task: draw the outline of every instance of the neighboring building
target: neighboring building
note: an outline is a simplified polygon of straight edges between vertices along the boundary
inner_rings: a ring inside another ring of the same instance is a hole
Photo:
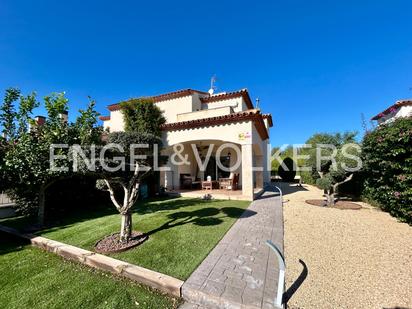
[[[269,129],[272,125],[272,118],[270,114],[261,114],[260,110],[255,108],[246,89],[234,92],[211,94],[196,90],[188,89],[151,97],[155,103],[164,113],[166,124],[162,126],[164,147],[163,154],[172,155],[174,145],[181,144],[185,145],[183,155],[187,155],[190,161],[189,165],[172,166],[170,159],[167,166],[172,170],[160,173],[161,184],[170,190],[180,189],[182,176],[193,178],[193,182],[197,183],[206,180],[209,175],[214,180],[224,177],[228,177],[230,173],[219,168],[216,159],[216,155],[220,156],[223,166],[231,167],[231,172],[239,174],[239,184],[243,197],[252,200],[257,189],[264,187],[264,183],[270,181],[270,176],[268,160],[269,142]],[[104,121],[104,127],[112,132],[124,130],[123,115],[118,104],[108,105],[110,116],[103,116],[99,118]],[[210,144],[214,144],[213,153],[204,173],[199,170],[191,144],[195,145],[202,158],[206,154]],[[224,143],[232,143],[238,148],[239,154],[235,149],[225,148],[220,154],[216,152],[217,148]],[[241,162],[240,166],[233,166],[239,157]],[[261,171],[253,171],[252,166],[261,167]]]
[[[376,120],[379,124],[387,123],[401,117],[412,117],[412,100],[400,100],[396,102],[396,103],[377,115],[372,118],[372,120]]]

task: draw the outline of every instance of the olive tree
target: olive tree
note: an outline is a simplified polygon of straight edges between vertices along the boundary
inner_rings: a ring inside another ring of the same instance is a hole
[[[343,184],[352,180],[354,173],[359,171],[362,166],[360,155],[360,146],[354,143],[349,144],[346,144],[339,148],[335,148],[335,152],[331,160],[327,160],[328,164],[327,171],[323,171],[319,170],[318,172],[320,176],[316,181],[318,187],[324,190],[326,199],[326,206],[334,206],[336,201],[338,200],[339,187]]]
[[[102,151],[100,157],[104,159],[100,161],[99,170],[101,177],[97,184],[98,188],[104,190],[108,191],[112,202],[121,216],[120,242],[127,242],[131,239],[132,231],[132,208],[138,199],[140,186],[143,180],[152,173],[153,173],[156,165],[160,165],[165,163],[167,159],[159,154],[162,148],[161,133],[161,125],[165,123],[165,119],[159,108],[154,104],[152,100],[145,98],[139,99],[132,99],[120,104],[122,109],[125,125],[125,132],[113,132],[108,135],[108,144]]]
[[[152,173],[158,157],[160,157],[161,139],[152,134],[131,132],[115,132],[109,134],[108,139],[109,145],[101,150],[104,155],[104,160],[100,162],[100,174],[102,178],[97,183],[97,187],[102,190],[108,191],[113,204],[121,216],[120,242],[127,242],[131,239],[132,231],[132,208],[136,203],[138,199],[140,186],[143,180]]]

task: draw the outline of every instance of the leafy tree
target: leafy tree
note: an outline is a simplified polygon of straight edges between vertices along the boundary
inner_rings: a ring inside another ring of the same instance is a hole
[[[389,123],[380,125],[374,130],[367,133],[364,137],[362,145],[362,157],[364,165],[363,175],[365,179],[363,195],[364,194],[366,198],[378,204],[382,209],[387,211],[401,220],[412,224],[412,118],[401,118]]]
[[[135,98],[120,103],[121,109],[124,117],[125,123],[125,131],[141,133],[145,133],[149,132],[156,136],[161,136],[161,130],[160,126],[165,123],[165,119],[163,114],[161,110],[154,104],[153,99],[149,98]]]
[[[3,103],[0,109],[0,122],[3,128],[2,132],[4,138],[11,138],[15,137],[16,131],[16,126],[15,122],[17,114],[14,108],[14,102],[20,98],[20,90],[14,88],[10,88],[6,90],[6,91]]]
[[[127,242],[131,239],[132,231],[132,208],[138,201],[140,185],[145,178],[153,172],[154,160],[155,160],[154,153],[159,157],[160,155],[161,139],[152,134],[132,132],[115,132],[109,134],[108,142],[120,146],[121,151],[117,148],[112,148],[111,151],[106,151],[104,159],[104,164],[114,170],[119,165],[119,161],[115,158],[124,157],[124,168],[114,172],[107,171],[107,168],[99,169],[102,179],[98,181],[97,186],[99,189],[108,191],[112,202],[115,207],[121,215],[121,219],[120,242]],[[136,144],[147,145],[147,148],[131,148]],[[130,149],[134,150],[129,152]]]
[[[5,188],[6,180],[6,176],[4,170],[4,166],[5,162],[4,161],[4,157],[6,153],[6,143],[5,139],[1,136],[0,137],[0,192],[2,192],[6,187]]]
[[[153,172],[155,161],[159,158],[158,164],[165,162],[166,158],[159,155],[162,146],[161,137],[161,130],[160,126],[166,122],[160,110],[151,100],[143,98],[141,99],[134,99],[121,103],[125,121],[125,132],[116,132],[108,134],[108,143],[120,146],[120,150],[112,147],[111,151],[107,151],[104,157],[104,165],[114,168],[120,164],[116,158],[121,155],[125,160],[125,168],[114,172],[109,172],[104,168],[100,168],[100,174],[102,178],[98,183],[98,188],[109,192],[112,202],[121,215],[121,227],[119,239],[122,242],[127,242],[131,239],[132,231],[132,219],[131,210],[138,199],[140,186],[143,180]],[[147,148],[133,148],[133,145],[147,145]]]
[[[293,155],[293,147],[291,146],[289,146],[283,150],[279,150],[281,149],[278,147],[274,147],[271,152],[272,156],[271,167],[272,174],[277,174],[281,163],[285,158],[290,157],[290,159]],[[275,155],[278,155],[278,158],[275,157]]]
[[[310,158],[306,160],[301,160],[297,162],[299,167],[309,167],[310,172],[301,172],[302,177],[305,183],[310,183],[314,184],[320,176],[319,172],[324,173],[328,172],[331,164],[331,160],[326,160],[322,161],[319,169],[317,165],[317,145],[331,145],[339,149],[345,144],[356,143],[356,138],[357,132],[346,132],[342,133],[336,133],[332,134],[328,133],[317,133],[312,136],[304,143],[312,147],[304,148],[299,149],[299,155],[304,155]],[[324,147],[320,149],[320,155],[324,156],[329,156],[333,153],[333,149]]]
[[[337,149],[337,153],[335,157],[335,162],[329,162],[327,169],[327,171],[322,170],[318,172],[320,176],[316,182],[317,186],[324,190],[325,190],[326,202],[326,206],[333,206],[338,199],[339,187],[345,183],[351,181],[358,168],[361,168],[360,159],[354,159],[359,156],[360,146],[351,142],[351,144],[347,144]]]
[[[46,122],[40,125],[35,122],[31,117],[33,109],[39,106],[35,93],[25,96],[20,95],[20,91],[10,88],[6,93],[3,104],[0,109],[0,124],[3,128],[3,132],[6,137],[3,141],[4,156],[0,164],[0,169],[3,180],[3,185],[11,197],[15,200],[21,211],[27,213],[37,209],[38,222],[40,226],[44,224],[45,201],[45,194],[47,189],[58,180],[71,176],[73,172],[67,159],[59,159],[59,169],[52,168],[50,158],[50,149],[53,144],[63,144],[72,145],[82,142],[81,133],[85,134],[82,139],[89,141],[98,137],[101,129],[95,126],[97,122],[94,112],[90,113],[95,103],[91,100],[87,111],[80,111],[80,116],[74,125],[63,120],[61,115],[68,111],[68,102],[63,93],[55,93],[45,97],[44,101],[48,116]],[[55,152],[60,155],[67,155],[68,150],[60,149]],[[20,107],[15,111],[14,104],[18,99]]]

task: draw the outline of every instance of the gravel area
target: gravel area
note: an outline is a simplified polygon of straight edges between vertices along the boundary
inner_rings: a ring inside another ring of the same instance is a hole
[[[98,241],[95,246],[95,251],[99,253],[111,253],[122,252],[128,250],[141,244],[148,239],[148,236],[138,231],[132,231],[131,239],[126,243],[120,242],[120,233],[115,233],[104,238]]]
[[[286,291],[299,277],[305,277],[300,259],[307,265],[307,277],[289,300],[288,308],[412,308],[412,227],[398,222],[388,214],[378,210],[365,203],[360,203],[363,208],[359,210],[342,210],[317,207],[305,204],[305,200],[320,198],[323,192],[312,186],[304,185],[302,189],[294,185],[281,184],[284,192],[285,251],[287,268]]]

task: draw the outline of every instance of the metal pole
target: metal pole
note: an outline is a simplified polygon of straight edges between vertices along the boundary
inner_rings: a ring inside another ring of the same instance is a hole
[[[278,190],[279,190],[281,202],[283,206],[283,194],[281,189],[277,186],[274,187]]]
[[[279,308],[283,308],[283,297],[285,282],[285,261],[283,255],[276,245],[274,244],[269,240],[267,240],[266,243],[275,253],[277,257],[278,261],[279,270],[278,287],[276,299],[275,298],[274,304]]]

